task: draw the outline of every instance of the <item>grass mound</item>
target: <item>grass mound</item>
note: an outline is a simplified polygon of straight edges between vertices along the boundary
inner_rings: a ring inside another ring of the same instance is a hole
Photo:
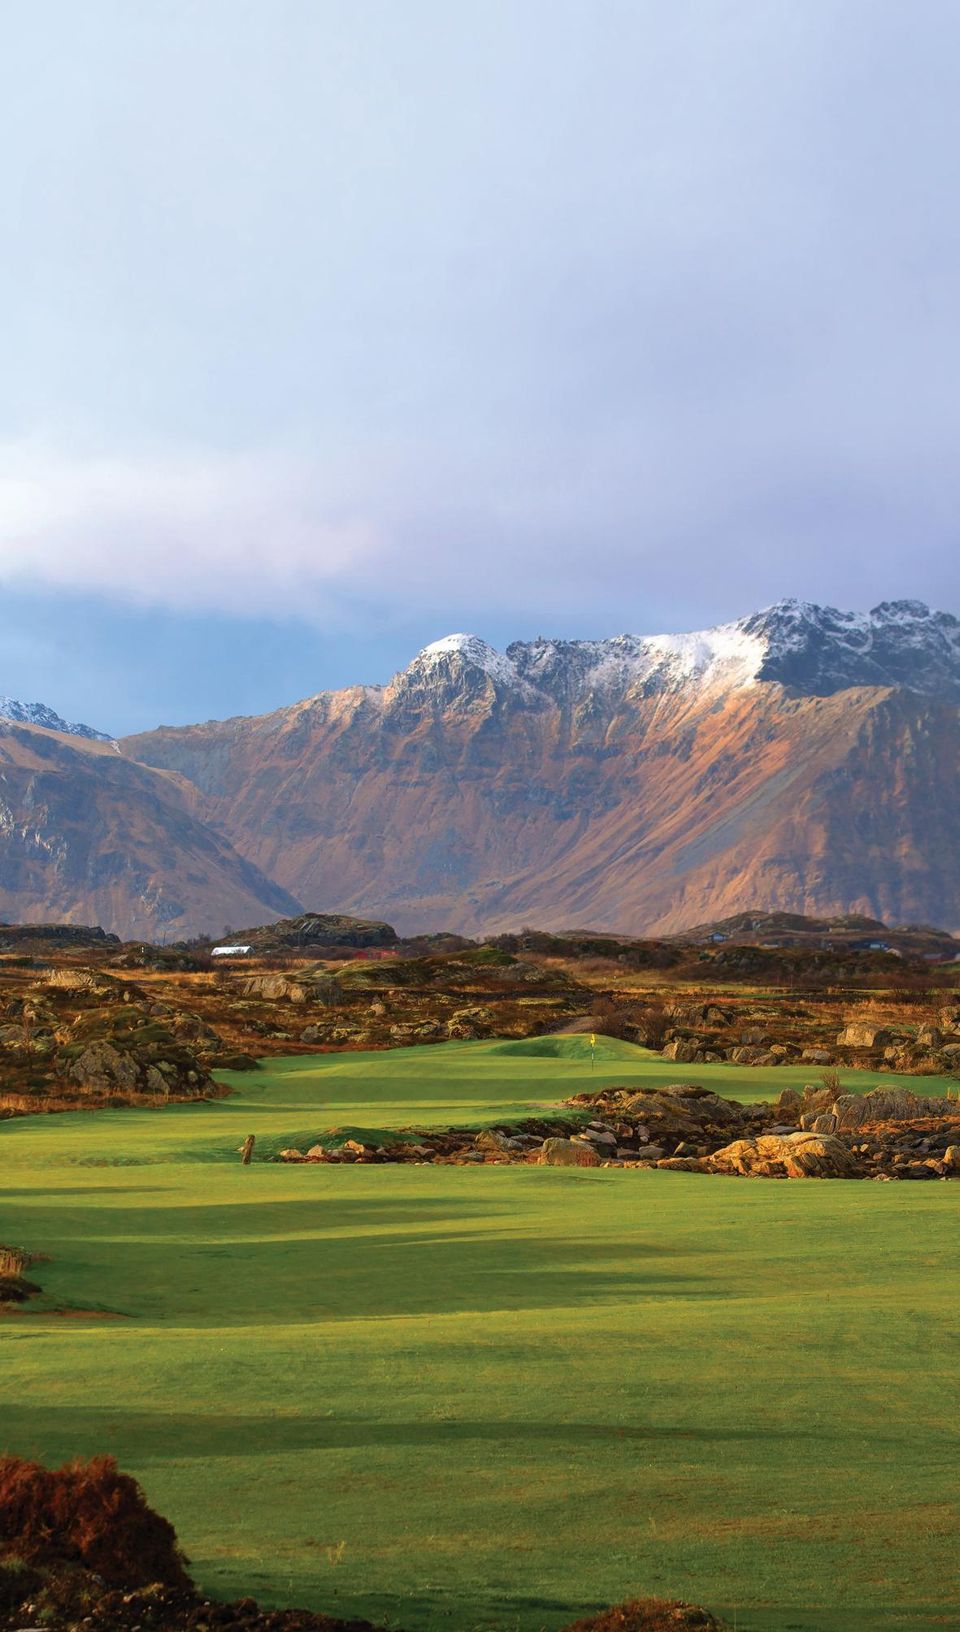
[[[493,1057],[513,1056],[563,1060],[589,1065],[592,1059],[603,1061],[639,1062],[649,1057],[646,1050],[623,1040],[597,1034],[596,1043],[592,1048],[589,1034],[570,1033],[499,1042],[488,1046],[486,1052]]]

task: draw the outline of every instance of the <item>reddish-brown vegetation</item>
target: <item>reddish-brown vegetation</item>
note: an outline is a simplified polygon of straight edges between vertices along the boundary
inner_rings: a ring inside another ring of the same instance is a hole
[[[644,1599],[627,1601],[603,1611],[595,1616],[581,1619],[564,1628],[562,1632],[681,1632],[685,1629],[698,1632],[720,1632],[725,1624],[704,1609],[678,1600]]]
[[[111,1584],[134,1586],[163,1582],[178,1587],[189,1582],[173,1526],[150,1508],[137,1481],[119,1470],[113,1457],[101,1456],[86,1462],[75,1460],[55,1471],[14,1456],[0,1457],[0,1558],[14,1558],[30,1566],[83,1565]]]

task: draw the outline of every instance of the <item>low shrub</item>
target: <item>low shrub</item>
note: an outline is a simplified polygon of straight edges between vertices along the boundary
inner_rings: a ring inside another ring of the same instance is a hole
[[[71,1461],[56,1471],[9,1454],[0,1458],[0,1560],[16,1559],[35,1568],[77,1563],[93,1571],[110,1584],[135,1587],[157,1582],[180,1586],[189,1583],[173,1526],[149,1507],[141,1487],[131,1476],[120,1472],[112,1456]]]

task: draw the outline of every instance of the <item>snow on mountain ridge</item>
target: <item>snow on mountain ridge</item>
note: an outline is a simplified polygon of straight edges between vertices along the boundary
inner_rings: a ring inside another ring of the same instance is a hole
[[[820,695],[856,685],[902,685],[911,689],[960,695],[960,620],[914,601],[883,602],[868,613],[848,612],[798,600],[786,600],[737,621],[690,633],[643,636],[623,635],[603,640],[539,639],[512,643],[501,654],[479,636],[462,633],[447,636],[425,648],[395,683],[412,676],[428,684],[449,682],[452,664],[458,674],[481,671],[497,686],[575,700],[588,693],[673,690],[694,682],[701,690],[736,690],[761,681],[775,681]]]
[[[439,666],[449,659],[458,657],[471,666],[482,669],[494,679],[506,684],[515,683],[518,677],[516,670],[508,655],[502,654],[479,636],[465,633],[455,633],[442,638],[425,647],[414,660],[414,664],[428,668]]]
[[[10,697],[0,697],[0,717],[22,724],[37,726],[64,734],[97,741],[110,742],[114,740],[110,735],[82,723],[69,723],[46,705],[41,703],[26,704]]]

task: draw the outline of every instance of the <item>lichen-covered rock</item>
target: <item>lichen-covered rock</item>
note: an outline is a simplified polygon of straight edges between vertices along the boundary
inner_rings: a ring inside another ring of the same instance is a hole
[[[492,1035],[495,1024],[494,1012],[486,1006],[476,1006],[455,1011],[449,1018],[445,1027],[446,1035],[452,1040],[473,1040]]]
[[[838,1046],[853,1048],[878,1049],[888,1045],[894,1040],[890,1031],[878,1025],[868,1022],[849,1022],[837,1037]]]
[[[508,1153],[518,1151],[521,1147],[520,1142],[497,1129],[486,1129],[478,1133],[474,1142],[478,1150],[494,1153]]]
[[[599,1167],[600,1158],[594,1149],[588,1144],[562,1138],[548,1138],[542,1145],[539,1156],[540,1165],[575,1167]]]
[[[309,994],[305,983],[277,974],[263,974],[250,977],[244,981],[242,989],[244,995],[250,997],[258,997],[273,1001],[285,1000],[295,1003],[302,1003],[306,1001]]]
[[[937,1026],[930,1024],[924,1024],[919,1027],[916,1036],[916,1043],[918,1047],[926,1050],[937,1051],[943,1043],[942,1031]]]
[[[135,1091],[139,1085],[140,1073],[137,1062],[130,1053],[121,1051],[109,1042],[94,1042],[84,1049],[67,1071],[67,1079],[85,1091],[109,1092],[116,1091]]]
[[[952,1113],[954,1109],[950,1102],[918,1096],[907,1088],[877,1088],[864,1095],[846,1094],[837,1097],[832,1107],[838,1130],[850,1131],[872,1123],[896,1121],[910,1121]]]
[[[94,995],[106,995],[119,990],[119,983],[112,977],[96,969],[81,967],[65,967],[52,970],[46,977],[46,985],[52,989],[77,992]]]
[[[700,1044],[694,1039],[686,1039],[677,1037],[670,1040],[661,1051],[663,1057],[676,1063],[702,1063],[702,1050]]]

